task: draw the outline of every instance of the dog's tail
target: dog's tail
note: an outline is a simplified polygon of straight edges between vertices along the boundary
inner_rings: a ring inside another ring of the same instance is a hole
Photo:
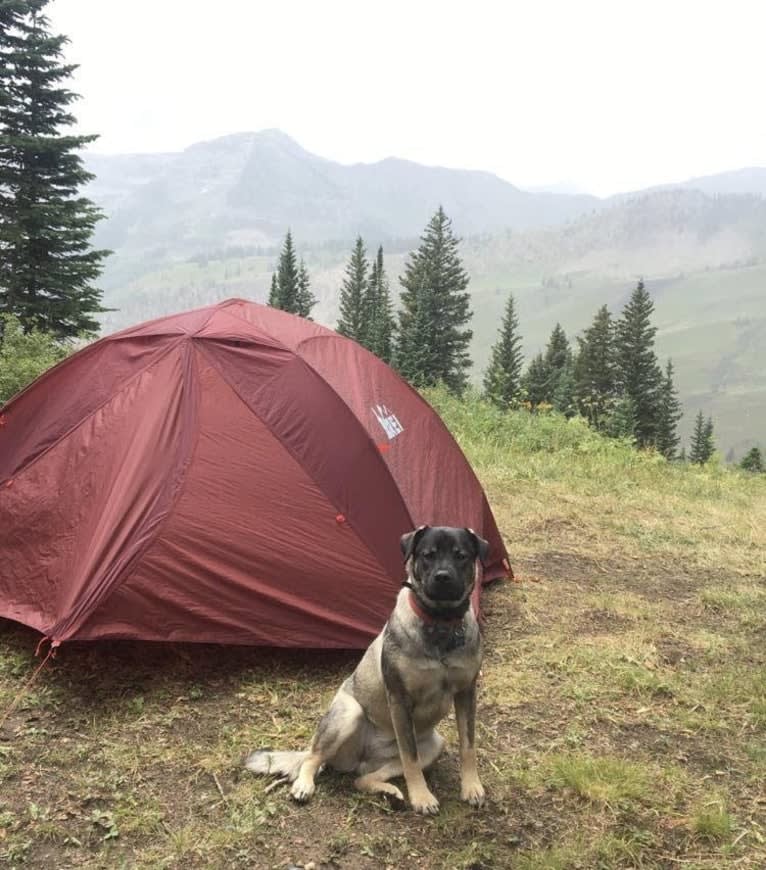
[[[309,756],[309,751],[282,751],[256,750],[245,759],[245,768],[259,775],[287,776],[291,783],[297,778],[302,762]]]

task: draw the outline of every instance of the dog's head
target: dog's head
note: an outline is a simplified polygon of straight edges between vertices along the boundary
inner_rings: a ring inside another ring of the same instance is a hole
[[[463,528],[423,526],[401,537],[401,547],[407,566],[409,584],[418,599],[431,610],[454,610],[468,605],[475,581],[477,559],[485,561],[490,546],[471,529]]]

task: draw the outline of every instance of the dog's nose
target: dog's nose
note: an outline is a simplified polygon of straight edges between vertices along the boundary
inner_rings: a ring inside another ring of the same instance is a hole
[[[447,571],[438,571],[434,576],[435,580],[439,582],[446,582],[451,580],[451,574]]]

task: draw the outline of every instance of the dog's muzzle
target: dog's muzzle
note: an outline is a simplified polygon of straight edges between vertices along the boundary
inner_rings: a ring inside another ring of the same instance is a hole
[[[436,570],[428,579],[425,585],[425,590],[428,597],[435,601],[459,601],[465,596],[465,584],[453,572],[445,570]]]

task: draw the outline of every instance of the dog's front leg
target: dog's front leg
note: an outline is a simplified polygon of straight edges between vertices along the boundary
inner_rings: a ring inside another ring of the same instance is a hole
[[[460,748],[461,772],[461,799],[476,807],[482,806],[485,799],[485,792],[478,775],[476,760],[475,744],[476,678],[469,687],[455,695],[454,702]]]
[[[418,753],[418,749],[412,714],[411,705],[402,686],[398,691],[396,686],[391,687],[387,686],[388,702],[393,726],[397,742],[405,780],[411,805],[416,812],[424,814],[436,814],[439,810],[439,802],[429,789],[424,777]]]

